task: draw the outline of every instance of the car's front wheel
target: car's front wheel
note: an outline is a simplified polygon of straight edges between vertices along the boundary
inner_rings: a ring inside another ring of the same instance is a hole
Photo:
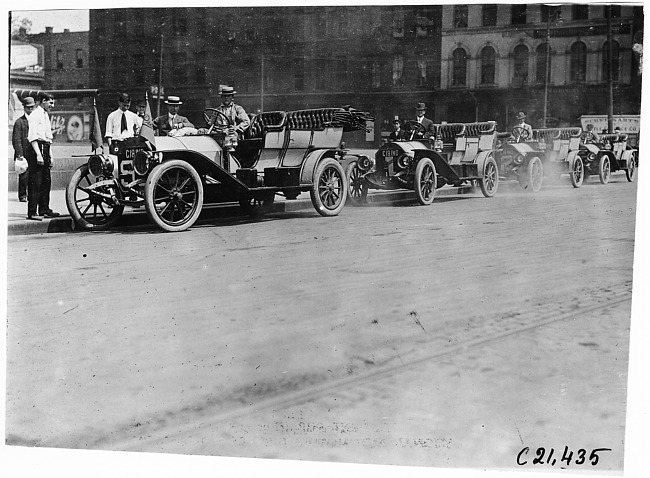
[[[499,178],[498,170],[496,161],[491,157],[489,157],[484,164],[483,173],[483,177],[479,181],[478,179],[482,194],[486,197],[493,197],[496,193],[498,188]]]
[[[611,174],[611,164],[609,156],[603,154],[599,161],[599,167],[598,171],[600,182],[603,184],[608,184]]]
[[[574,161],[572,170],[570,173],[571,183],[574,188],[580,188],[586,176],[585,171],[584,164],[581,157],[577,156]]]
[[[339,214],[345,204],[347,189],[345,172],[340,164],[335,160],[331,158],[324,158],[318,165],[314,173],[312,186],[310,192],[312,203],[317,212],[323,216],[335,216]]]
[[[423,158],[416,165],[414,180],[414,189],[419,203],[423,205],[429,205],[433,202],[436,193],[437,177],[436,169],[430,158]]]
[[[348,187],[348,198],[353,205],[361,205],[367,203],[368,186],[366,182],[363,178],[363,174],[359,168],[357,161],[353,161],[348,164],[345,171]]]
[[[626,170],[626,177],[629,182],[633,182],[636,178],[637,168],[637,155],[638,154],[634,153],[630,160],[628,167]]]
[[[78,227],[84,230],[106,230],[115,225],[123,213],[124,205],[114,204],[115,190],[114,181],[108,181],[103,185],[98,185],[98,181],[89,171],[88,167],[85,163],[75,171],[66,189],[66,204],[71,216]]]
[[[527,189],[533,192],[537,192],[541,189],[543,181],[544,175],[542,162],[538,157],[534,157],[529,163],[527,168],[526,175],[526,184]]]
[[[192,226],[200,215],[203,203],[203,185],[198,174],[194,168],[185,161],[177,160],[170,160],[157,165],[148,176],[145,186],[145,206],[149,219],[162,230],[168,232],[177,232],[185,230]]]

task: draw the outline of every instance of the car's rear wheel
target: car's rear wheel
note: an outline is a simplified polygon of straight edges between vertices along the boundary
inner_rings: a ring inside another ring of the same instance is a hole
[[[437,181],[437,176],[435,167],[430,158],[422,158],[416,165],[414,180],[414,189],[419,203],[423,205],[428,205],[432,203],[435,197]]]
[[[574,161],[572,170],[570,174],[571,183],[574,188],[580,188],[586,176],[585,171],[584,165],[582,160],[578,155]]]
[[[609,156],[605,154],[601,156],[599,162],[599,166],[598,171],[600,182],[603,184],[608,184],[611,174],[611,164]]]
[[[637,168],[637,154],[635,153],[634,152],[631,158],[627,169],[626,170],[626,177],[629,182],[633,182],[636,178]]]
[[[499,180],[498,170],[496,162],[493,157],[489,157],[484,164],[483,173],[483,177],[479,181],[478,179],[482,194],[486,197],[493,197],[497,192]]]
[[[266,191],[251,197],[243,197],[239,199],[240,206],[243,212],[250,215],[258,215],[269,211],[272,207],[274,202],[275,194],[273,191]]]
[[[114,182],[89,189],[98,182],[94,176],[90,174],[88,167],[85,163],[75,171],[66,189],[66,203],[71,216],[78,227],[84,230],[107,230],[118,222],[124,210],[124,205],[115,205],[112,199],[116,194]]]
[[[348,187],[348,192],[347,197],[353,205],[361,205],[367,203],[368,186],[365,180],[363,179],[361,170],[359,169],[357,161],[353,161],[348,164],[345,171]]]
[[[203,203],[203,185],[198,174],[194,168],[185,161],[177,160],[170,160],[157,165],[148,176],[145,186],[145,206],[149,219],[162,230],[168,232],[177,232],[185,230],[192,226],[200,215]]]
[[[335,216],[339,214],[345,204],[347,189],[345,172],[340,164],[335,160],[331,158],[324,158],[318,165],[314,173],[313,182],[310,192],[312,203],[317,212],[323,216]]]

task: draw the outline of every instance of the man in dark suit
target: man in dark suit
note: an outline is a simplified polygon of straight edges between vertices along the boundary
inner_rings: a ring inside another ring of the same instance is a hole
[[[425,103],[418,103],[416,107],[416,121],[424,127],[423,138],[427,139],[433,136],[435,137],[435,129],[433,121],[425,117],[426,109]]]
[[[31,145],[28,139],[28,133],[29,129],[27,116],[33,111],[36,106],[34,98],[30,97],[25,97],[22,101],[25,114],[16,120],[13,127],[12,136],[12,143],[14,150],[14,161],[18,159],[26,159],[26,154],[31,149]],[[27,190],[29,178],[29,171],[19,174],[18,194],[20,202],[27,202]]]
[[[162,115],[153,120],[155,131],[158,136],[167,136],[170,131],[186,127],[190,128],[194,128],[194,125],[185,117],[178,114],[179,108],[183,104],[178,96],[168,96],[167,100],[165,100],[165,104],[167,104],[168,110],[168,114]]]
[[[390,134],[389,137],[389,141],[400,141],[404,139],[405,138],[405,134],[404,130],[401,129],[401,124],[399,120],[400,119],[396,119],[394,120],[393,121],[393,130]]]

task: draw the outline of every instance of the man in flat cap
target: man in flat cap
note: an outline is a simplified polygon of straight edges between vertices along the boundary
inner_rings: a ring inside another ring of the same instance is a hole
[[[169,113],[156,117],[153,122],[156,135],[161,136],[166,136],[173,130],[187,127],[188,128],[194,128],[194,125],[190,122],[188,118],[178,114],[181,105],[183,104],[179,97],[169,95],[165,101]]]
[[[14,160],[26,160],[26,153],[31,147],[28,137],[29,126],[27,117],[33,110],[37,106],[33,97],[24,97],[21,102],[23,103],[24,115],[17,119],[14,124],[12,134],[12,143],[14,150]],[[18,175],[18,196],[20,202],[27,202],[27,193],[29,177],[29,172],[28,170]]]
[[[250,119],[242,106],[235,104],[234,100],[236,92],[233,87],[227,86],[221,86],[220,91],[222,102],[216,109],[225,115],[232,123],[234,130],[232,133],[236,133],[240,136],[250,125]]]
[[[519,112],[516,118],[518,122],[513,129],[513,137],[515,142],[518,142],[532,139],[533,133],[532,126],[525,122],[526,116],[524,112]]]
[[[117,153],[119,143],[134,136],[141,126],[142,120],[136,114],[129,110],[131,102],[129,95],[125,93],[121,93],[118,97],[118,108],[108,115],[106,123],[106,131],[105,135],[109,145],[109,149],[113,155]]]

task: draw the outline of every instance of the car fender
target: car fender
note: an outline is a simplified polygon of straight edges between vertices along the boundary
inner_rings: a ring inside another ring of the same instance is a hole
[[[482,151],[477,154],[475,161],[478,167],[477,170],[481,172],[481,174],[484,170],[485,164],[488,159],[489,158],[493,157],[493,151]]]
[[[637,150],[630,149],[628,150],[624,150],[622,153],[621,162],[624,164],[626,169],[629,168],[630,161],[632,160],[636,151]]]
[[[426,157],[432,160],[436,169],[436,173],[448,179],[457,180],[458,176],[452,168],[448,164],[444,158],[437,152],[429,149],[413,149],[414,155],[414,167],[419,160]]]
[[[332,150],[324,149],[319,150],[315,150],[307,154],[303,162],[300,173],[300,185],[309,185],[313,184],[313,178],[314,172],[322,159],[326,157],[334,158],[334,153]]]
[[[567,156],[567,161],[569,164],[569,170],[572,171],[574,167],[575,159],[579,156],[579,152],[577,150],[575,151],[570,151]]]

